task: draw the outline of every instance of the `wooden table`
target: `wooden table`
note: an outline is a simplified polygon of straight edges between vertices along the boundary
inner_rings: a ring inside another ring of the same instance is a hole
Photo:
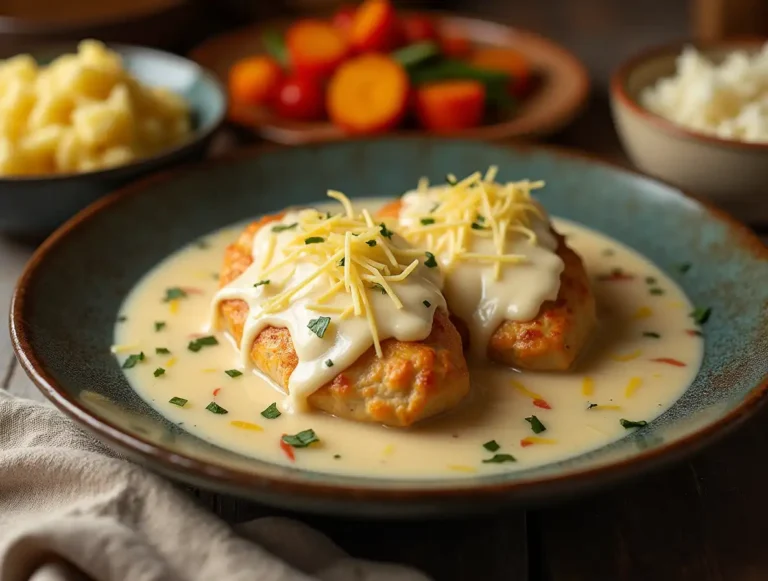
[[[740,430],[691,460],[607,491],[558,506],[504,513],[491,518],[440,522],[378,523],[294,515],[321,529],[355,556],[408,563],[417,566],[438,580],[495,581],[617,581],[624,580],[763,581],[768,579],[768,507],[763,500],[768,483],[768,410]],[[626,164],[610,123],[605,100],[598,95],[579,122],[551,141],[559,144],[586,149]],[[33,248],[0,238],[0,309],[6,309],[15,281]],[[15,394],[38,399],[42,398],[14,359],[6,331],[0,334],[0,386]],[[200,502],[232,523],[275,512],[271,509],[203,491],[190,491]]]

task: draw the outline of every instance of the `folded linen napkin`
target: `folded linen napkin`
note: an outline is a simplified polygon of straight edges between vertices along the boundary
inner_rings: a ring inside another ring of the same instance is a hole
[[[0,581],[308,581],[425,581],[427,577],[409,568],[352,559],[323,535],[295,521],[281,518],[263,518],[243,525],[238,532],[200,508],[164,480],[123,459],[79,429],[76,425],[50,406],[12,396],[0,390]]]

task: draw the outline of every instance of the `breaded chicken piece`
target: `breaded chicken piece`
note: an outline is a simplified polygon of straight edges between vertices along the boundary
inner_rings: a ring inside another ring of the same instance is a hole
[[[488,357],[492,360],[520,369],[546,371],[550,370],[559,371],[567,370],[585,346],[596,325],[596,312],[595,301],[584,266],[580,258],[566,243],[564,237],[553,231],[558,240],[557,253],[564,262],[564,269],[560,278],[560,287],[557,300],[544,302],[534,320],[524,322],[508,320],[501,323],[489,340]],[[402,205],[399,199],[381,208],[377,215],[381,218],[397,219]],[[469,336],[465,323],[452,316],[453,320],[467,346]]]
[[[349,419],[403,427],[455,407],[469,391],[469,376],[462,348],[461,337],[446,313],[438,309],[434,314],[432,331],[424,341],[406,342],[390,339],[381,342],[383,356],[379,358],[372,347],[351,366],[340,373],[333,380],[316,391],[307,399],[310,407]],[[255,339],[250,354],[253,364],[285,390],[288,385],[288,380],[299,362],[288,328],[266,327]],[[250,224],[235,243],[227,248],[220,276],[220,285],[224,286],[242,274],[251,265],[253,237],[266,224],[280,219],[282,215],[272,215]],[[226,300],[221,303],[220,312],[236,342],[240,342],[249,307],[243,300]]]

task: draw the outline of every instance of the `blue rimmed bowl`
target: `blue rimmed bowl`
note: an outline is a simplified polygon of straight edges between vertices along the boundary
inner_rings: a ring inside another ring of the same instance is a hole
[[[581,156],[538,147],[504,147],[477,142],[402,138],[247,152],[228,159],[153,176],[97,202],[64,225],[38,249],[21,278],[12,305],[11,328],[15,349],[26,372],[53,402],[97,436],[155,470],[190,483],[298,510],[387,517],[465,513],[494,509],[502,505],[542,502],[605,485],[688,455],[749,417],[764,399],[768,388],[768,250],[741,224],[671,187]],[[704,365],[690,388],[673,407],[650,424],[615,443],[571,459],[523,471],[456,481],[393,481],[314,473],[258,461],[208,444],[164,420],[131,390],[109,349],[114,322],[123,298],[149,268],[183,245],[220,227],[288,205],[315,202],[331,187],[355,196],[386,195],[407,190],[422,174],[439,181],[447,173],[466,174],[491,164],[500,166],[502,178],[525,177],[547,180],[548,186],[541,199],[551,213],[593,227],[637,249],[669,272],[694,303],[713,307],[707,326]],[[670,266],[683,262],[705,265],[682,275]]]
[[[141,82],[149,86],[164,87],[183,97],[190,105],[193,133],[189,140],[150,157],[139,159],[128,164],[108,169],[79,173],[32,176],[0,176],[0,233],[31,238],[42,238],[80,210],[100,197],[150,173],[182,163],[201,159],[205,154],[211,139],[222,123],[226,112],[226,93],[214,76],[195,63],[182,57],[154,49],[129,45],[107,44],[122,57],[124,67]],[[74,42],[38,46],[25,51],[33,56],[40,64],[44,64],[63,54],[75,53],[78,45]],[[0,51],[0,58],[14,56]]]

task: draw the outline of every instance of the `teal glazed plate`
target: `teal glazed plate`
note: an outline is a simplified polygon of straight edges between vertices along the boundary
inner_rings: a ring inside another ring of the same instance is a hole
[[[468,141],[398,138],[246,152],[231,158],[153,176],[96,202],[60,228],[36,252],[20,280],[12,303],[11,328],[15,350],[24,369],[47,397],[96,436],[150,468],[192,484],[296,510],[375,517],[432,516],[497,510],[501,506],[541,503],[595,489],[687,456],[746,420],[760,406],[768,389],[768,250],[740,223],[671,187],[582,156],[538,147],[508,147]],[[501,179],[545,179],[549,184],[539,198],[553,215],[580,222],[636,249],[668,272],[695,304],[713,308],[705,329],[705,353],[702,369],[686,393],[663,415],[619,441],[565,461],[506,474],[456,480],[390,481],[315,473],[259,461],[208,444],[162,418],[130,388],[110,350],[114,323],[123,299],[141,277],[163,258],[195,239],[227,225],[290,205],[318,202],[330,187],[354,196],[392,196],[410,189],[422,175],[439,182],[448,172],[464,175],[493,164],[499,166]],[[682,275],[673,265],[685,262],[702,266]]]

